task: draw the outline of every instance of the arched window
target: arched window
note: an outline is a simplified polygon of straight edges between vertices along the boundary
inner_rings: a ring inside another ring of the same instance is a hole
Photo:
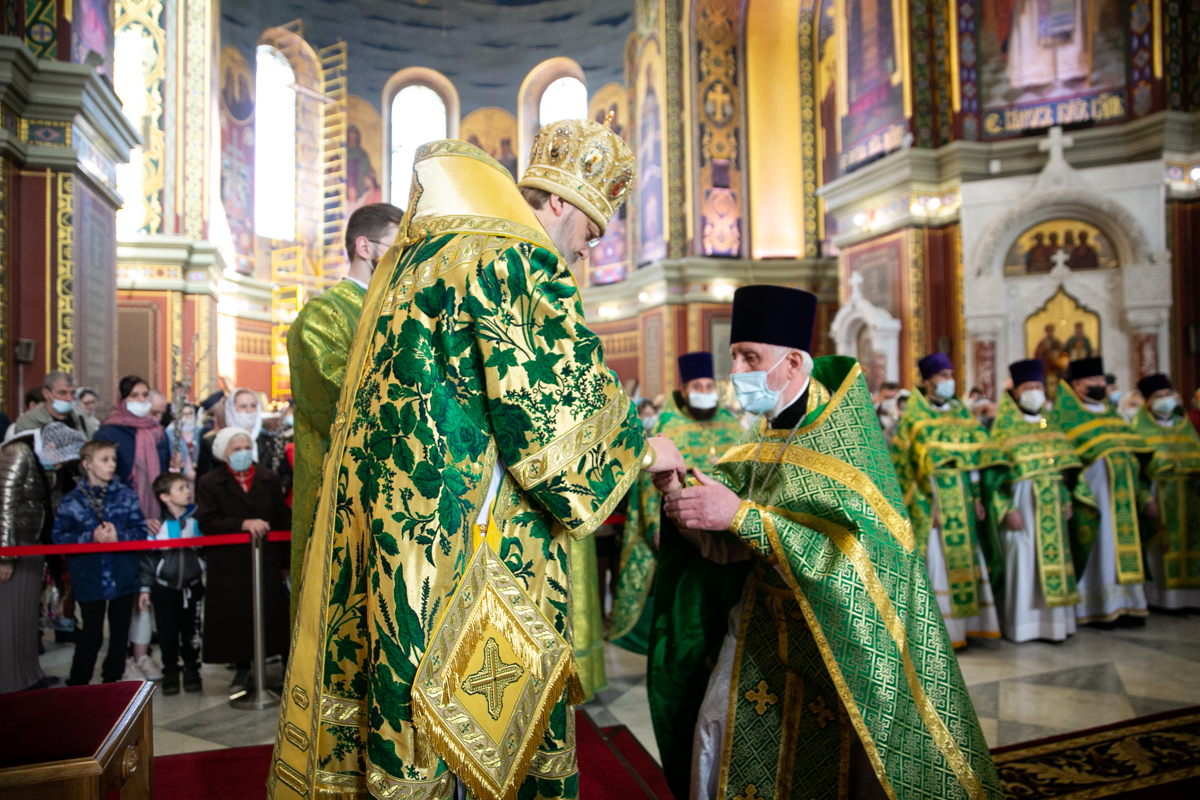
[[[539,104],[539,127],[564,119],[586,119],[588,115],[588,98],[586,86],[577,78],[568,76],[555,79],[543,92]]]
[[[443,75],[435,70],[419,67],[412,67],[397,71],[388,81],[383,90],[384,146],[384,189],[386,201],[402,207],[407,204],[411,185],[413,159],[417,148],[430,141],[457,137],[460,111],[458,94],[452,83]]]
[[[154,62],[153,41],[142,25],[132,25],[114,35],[113,87],[120,98],[125,116],[145,139],[147,132],[147,119],[149,107],[145,76],[145,64]],[[148,209],[143,189],[144,167],[144,145],[138,145],[131,150],[129,164],[119,164],[116,169],[117,189],[125,202],[117,214],[117,230],[119,236],[128,236],[142,231],[147,222]]]
[[[288,60],[281,51],[269,45],[259,45],[257,49],[255,139],[258,144],[255,149],[255,231],[257,235],[275,240],[294,241],[296,236],[296,90],[292,88],[296,81],[295,73]]]

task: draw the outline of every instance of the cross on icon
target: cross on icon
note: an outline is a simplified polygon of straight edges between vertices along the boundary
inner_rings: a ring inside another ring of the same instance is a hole
[[[524,668],[518,664],[504,663],[500,657],[498,644],[494,638],[489,638],[484,647],[483,663],[478,671],[462,680],[461,688],[468,694],[479,694],[484,696],[487,702],[489,715],[495,720],[499,719],[503,706],[503,693],[506,687],[522,678]]]

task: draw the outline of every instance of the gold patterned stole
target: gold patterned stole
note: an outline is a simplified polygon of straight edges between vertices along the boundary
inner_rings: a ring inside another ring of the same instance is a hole
[[[1178,417],[1168,426],[1161,425],[1144,406],[1138,412],[1132,424],[1154,450],[1148,469],[1148,477],[1155,482],[1155,496],[1161,513],[1155,522],[1156,536],[1162,543],[1166,589],[1200,588],[1200,495],[1195,482],[1200,472],[1200,436],[1186,417]]]

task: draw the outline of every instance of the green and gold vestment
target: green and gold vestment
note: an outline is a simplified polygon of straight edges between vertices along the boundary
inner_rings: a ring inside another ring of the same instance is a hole
[[[1200,589],[1200,487],[1200,438],[1187,416],[1174,416],[1169,427],[1159,424],[1144,405],[1133,419],[1133,427],[1144,439],[1152,454],[1146,473],[1147,480],[1156,482],[1155,498],[1159,507],[1159,516],[1155,523],[1155,537],[1160,537],[1164,553],[1165,589]]]
[[[305,555],[320,487],[322,462],[329,448],[330,434],[346,372],[346,365],[361,313],[365,290],[354,281],[344,279],[307,302],[290,326],[287,341],[289,367],[294,407],[294,464],[291,573],[295,582],[291,597],[291,618],[294,622]]]
[[[650,475],[643,474],[628,494],[628,508],[621,554],[619,582],[613,607],[610,640],[626,649],[643,654],[647,651],[652,603],[651,595],[657,563],[658,535],[660,527],[661,494],[654,486]],[[736,417],[725,408],[719,406],[711,420],[697,420],[690,414],[681,392],[674,392],[664,407],[651,435],[670,438],[681,452],[689,470],[696,468],[707,473],[726,450],[740,439],[744,432]]]
[[[1144,583],[1143,555],[1138,516],[1139,500],[1139,455],[1147,452],[1145,439],[1123,420],[1110,404],[1103,413],[1093,413],[1086,408],[1068,384],[1061,380],[1050,421],[1066,434],[1085,470],[1100,458],[1106,462],[1109,489],[1108,512],[1112,514],[1118,584]],[[1077,577],[1082,576],[1100,526],[1100,509],[1084,504],[1077,507],[1070,523],[1075,572]]]
[[[1082,464],[1066,435],[1044,416],[1037,422],[1029,422],[1008,391],[1001,396],[990,438],[1004,460],[1004,467],[986,472],[984,485],[989,511],[987,531],[981,538],[993,587],[998,591],[1004,584],[1005,564],[998,533],[1006,514],[1014,509],[1013,485],[1023,480],[1031,481],[1039,583],[1048,607],[1073,606],[1079,601],[1065,508],[1074,499],[1095,506],[1086,482],[1078,480]]]
[[[453,797],[456,775],[481,796],[570,799],[578,790],[572,703],[580,692],[570,656],[549,666],[537,655],[571,644],[570,541],[590,535],[636,478],[646,445],[640,420],[605,361],[599,338],[585,326],[578,286],[508,174],[499,164],[468,143],[447,140],[425,144],[416,152],[412,193],[399,238],[373,277],[349,361],[325,465],[292,645],[268,794],[274,798]],[[504,466],[484,547],[475,531],[498,460]],[[460,614],[467,607],[485,610],[482,627]],[[499,774],[495,791],[480,790]]]
[[[948,401],[950,407],[944,411],[936,409],[921,390],[911,395],[898,425],[891,452],[918,545],[925,552],[933,525],[936,505],[937,524],[945,560],[951,600],[951,617],[970,618],[980,614],[977,556],[978,534],[975,501],[982,500],[980,489],[971,481],[970,472],[995,465],[1000,459],[991,444],[988,432],[958,399]]]
[[[829,401],[810,411],[793,437],[761,422],[721,459],[715,475],[744,499],[730,529],[758,555],[742,615],[733,670],[720,778],[721,797],[844,798],[852,736],[857,736],[885,793],[896,800],[923,798],[1001,798],[1000,784],[928,579],[861,369],[851,357],[816,358],[812,378],[834,391]],[[755,497],[747,497],[750,479],[757,469]]]

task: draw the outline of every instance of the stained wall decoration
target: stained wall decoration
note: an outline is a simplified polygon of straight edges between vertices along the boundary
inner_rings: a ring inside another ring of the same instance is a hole
[[[79,384],[94,387],[102,405],[106,407],[115,387],[110,383],[115,375],[116,329],[116,217],[114,208],[82,179],[75,178],[74,183],[73,303],[74,325],[73,360],[74,373]]]
[[[657,34],[651,34],[642,44],[637,64],[636,91],[637,123],[636,154],[638,167],[638,183],[636,189],[638,203],[635,224],[635,239],[638,244],[636,258],[638,267],[667,257],[666,207],[667,197],[665,171],[665,62]]]
[[[842,248],[839,258],[839,267],[841,299],[844,303],[849,297],[850,277],[856,273],[862,277],[861,291],[863,298],[875,306],[886,310],[892,317],[901,321],[899,352],[900,378],[902,385],[911,386],[916,382],[916,360],[925,354],[924,318],[921,312],[925,290],[922,272],[924,241],[909,230],[902,230]],[[817,330],[828,330],[828,318],[824,327]]]
[[[699,253],[706,256],[740,256],[743,251],[743,207],[745,198],[742,159],[743,80],[739,73],[739,5],[737,0],[697,0],[694,9],[695,82],[693,104],[697,125],[697,193],[699,205],[698,233]]]
[[[382,202],[382,174],[381,167],[383,148],[381,115],[369,101],[356,95],[349,95],[347,99],[348,124],[346,136],[347,150],[347,212],[351,213],[361,205]]]
[[[629,253],[628,234],[630,202],[625,202],[618,210],[609,223],[604,235],[589,256],[588,281],[591,285],[609,284],[625,279],[629,270]],[[615,133],[628,143],[630,137],[631,127],[628,105],[628,95],[624,86],[616,83],[608,83],[593,93],[589,99],[589,117],[602,124],[606,122]]]
[[[815,90],[815,117],[817,125],[817,154],[818,184],[822,185],[838,178],[839,127],[837,113],[838,46],[836,37],[837,19],[837,0],[821,0],[814,20],[815,28],[813,61]],[[827,253],[837,232],[835,217],[825,209],[824,201],[819,199],[820,213],[818,232],[823,248]]]
[[[865,162],[900,146],[908,129],[907,118],[912,114],[908,64],[908,4],[900,0],[837,0],[837,39],[840,50],[838,61],[839,73],[837,82],[839,121],[839,172],[844,173]]]
[[[134,184],[141,184],[129,190],[136,196],[140,192],[140,202],[128,203],[117,213],[121,229],[147,234],[164,232],[164,194],[166,162],[164,107],[167,50],[162,0],[116,0],[113,4],[115,39],[140,51],[142,74],[140,98],[122,98],[126,115],[137,129],[142,141],[131,153],[129,164],[117,166],[119,189],[123,190],[128,183],[121,173],[133,169]],[[118,82],[118,92],[126,92],[124,80]],[[130,91],[137,91],[135,79],[130,86]]]
[[[228,222],[237,258],[235,269],[242,274],[253,274],[255,259],[254,197],[255,129],[254,121],[256,84],[254,70],[239,49],[226,45],[221,51],[219,97],[221,140],[221,170],[220,197]]]
[[[475,145],[494,158],[509,171],[515,181],[518,171],[518,126],[516,118],[507,110],[496,107],[485,107],[473,111],[464,117],[460,125],[458,138]]]
[[[112,74],[113,42],[114,31],[113,22],[113,0],[74,0],[71,27],[71,62],[82,64],[86,62],[89,52],[94,52],[101,59],[96,71],[109,76]]]

